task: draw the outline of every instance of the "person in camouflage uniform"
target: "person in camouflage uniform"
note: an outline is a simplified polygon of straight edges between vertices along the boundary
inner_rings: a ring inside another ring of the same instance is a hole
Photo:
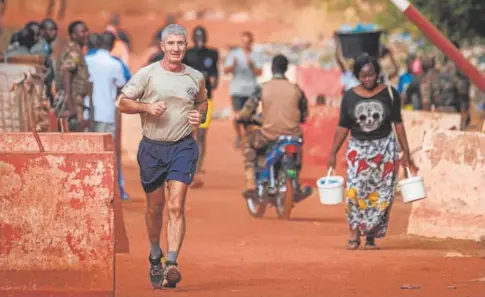
[[[57,92],[55,100],[56,110],[58,118],[67,118],[69,123],[69,131],[84,131],[89,125],[88,121],[85,121],[83,116],[84,110],[84,100],[85,96],[90,95],[91,85],[89,81],[89,75],[82,48],[87,43],[88,31],[87,26],[81,21],[75,21],[69,25],[68,32],[70,37],[70,41],[63,49],[59,56],[56,74],[56,88]]]
[[[470,98],[469,94],[470,86],[470,81],[462,72],[458,70],[456,66],[453,62],[448,60],[444,65],[440,75],[439,86],[440,98],[439,102],[436,106],[438,111],[447,112],[459,112],[461,115],[461,122],[460,129],[465,130],[469,124],[470,120]]]
[[[461,122],[460,129],[465,130],[470,121],[470,111],[469,113],[470,99],[469,93],[470,85],[470,81],[462,72],[458,70],[455,64],[447,58],[445,58],[445,62],[439,71],[435,71],[424,77],[424,78],[421,84],[421,93],[423,99],[429,99],[431,105],[434,106],[435,110],[442,112],[459,113],[461,114]],[[459,49],[459,45],[455,42],[455,46]]]
[[[37,132],[48,132],[50,127],[49,116],[48,114],[49,110],[49,102],[45,96],[43,80],[43,77],[37,73],[26,72],[22,80],[14,83],[11,91],[14,97],[20,100],[23,100],[25,108],[24,127],[24,131],[31,131],[34,127]]]
[[[53,51],[52,44],[57,37],[58,28],[56,23],[51,19],[46,19],[41,22],[40,27],[41,36],[39,41],[30,50],[33,55],[39,55],[45,57],[45,61],[46,73],[45,77],[46,93],[48,99],[51,106],[53,106],[54,102],[54,96],[52,92],[52,85],[54,81],[55,77],[55,71],[52,56]]]
[[[424,56],[421,60],[422,67],[423,73],[419,76],[415,78],[415,83],[419,84],[419,101],[416,105],[420,108],[415,108],[418,110],[431,110],[436,101],[438,100],[439,96],[438,90],[439,90],[439,71],[435,67],[435,56]]]

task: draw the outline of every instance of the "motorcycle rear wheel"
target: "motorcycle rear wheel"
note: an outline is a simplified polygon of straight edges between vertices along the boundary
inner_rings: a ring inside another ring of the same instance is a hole
[[[294,185],[293,180],[286,175],[283,171],[280,171],[278,179],[279,183],[279,187],[278,191],[281,191],[281,187],[285,184],[286,191],[278,193],[276,204],[276,213],[279,219],[286,220],[290,219],[291,212],[293,208],[293,200],[295,193],[295,189]]]

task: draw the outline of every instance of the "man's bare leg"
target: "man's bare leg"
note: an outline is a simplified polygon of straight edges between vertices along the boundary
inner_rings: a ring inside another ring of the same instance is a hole
[[[163,271],[162,260],[163,254],[160,245],[160,239],[163,219],[162,217],[165,200],[164,186],[163,185],[153,192],[147,194],[147,206],[145,216],[148,237],[150,242],[150,280],[154,288],[158,288],[162,287],[163,277]]]
[[[164,286],[173,287],[181,280],[181,274],[177,266],[177,258],[183,242],[186,230],[185,209],[185,203],[188,186],[180,181],[170,180],[172,181],[168,181],[168,197],[167,202],[168,212],[167,235],[167,243],[168,251],[166,264]]]

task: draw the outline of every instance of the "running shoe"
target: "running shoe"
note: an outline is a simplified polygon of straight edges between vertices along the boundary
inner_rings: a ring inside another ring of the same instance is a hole
[[[182,277],[177,263],[168,261],[165,264],[163,276],[163,287],[172,288],[176,288],[177,283],[181,282]]]
[[[163,255],[160,256],[160,257],[156,259],[152,259],[150,255],[149,257],[149,261],[150,265],[149,274],[150,281],[154,289],[158,289],[162,288],[163,279],[164,275],[163,266]]]

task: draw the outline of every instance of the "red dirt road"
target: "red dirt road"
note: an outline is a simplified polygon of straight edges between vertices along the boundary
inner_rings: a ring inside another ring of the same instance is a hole
[[[323,296],[369,296],[378,297],[403,296],[478,297],[485,296],[485,282],[476,280],[484,276],[484,260],[480,256],[484,246],[472,242],[428,240],[405,236],[409,206],[397,202],[391,215],[390,236],[379,242],[382,251],[347,251],[343,248],[347,239],[347,229],[343,206],[329,207],[320,205],[316,195],[296,207],[289,222],[275,219],[274,209],[268,209],[264,219],[252,219],[248,214],[240,194],[243,185],[242,160],[241,154],[232,148],[233,136],[231,125],[226,121],[214,121],[210,135],[204,189],[190,190],[187,204],[188,232],[179,260],[184,279],[175,290],[154,291],[149,287],[147,259],[149,247],[145,231],[144,220],[145,201],[138,179],[138,168],[135,162],[125,164],[124,174],[132,200],[123,204],[124,218],[130,242],[130,254],[117,254],[116,263],[116,297],[149,296],[209,296],[213,297],[248,296],[302,297]],[[466,258],[445,258],[446,253],[455,251],[472,257]],[[306,176],[313,175],[319,168],[307,166]],[[416,290],[401,290],[402,285],[421,286]]]

